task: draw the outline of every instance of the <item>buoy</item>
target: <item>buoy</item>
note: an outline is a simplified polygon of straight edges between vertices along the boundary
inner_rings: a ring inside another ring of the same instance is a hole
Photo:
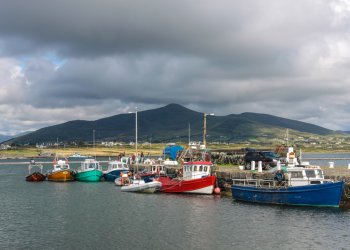
[[[215,195],[216,194],[220,194],[221,191],[219,187],[216,187],[214,190]]]

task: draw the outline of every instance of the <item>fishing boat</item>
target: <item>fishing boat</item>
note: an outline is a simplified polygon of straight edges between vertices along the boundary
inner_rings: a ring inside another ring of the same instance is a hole
[[[129,172],[129,168],[127,166],[124,162],[113,160],[115,161],[112,161],[108,162],[108,166],[106,171],[104,171],[103,176],[106,181],[113,181],[121,176],[121,173],[125,173],[127,174]]]
[[[75,177],[77,181],[93,182],[97,182],[100,181],[103,175],[103,173],[100,165],[99,162],[94,159],[85,159],[85,161],[81,162],[81,164],[80,169],[77,170],[76,175]]]
[[[49,181],[64,182],[69,181],[73,181],[76,179],[74,178],[75,172],[69,168],[68,160],[57,160],[57,158],[55,158],[55,159],[53,162],[53,169],[47,173],[47,178]]]
[[[25,177],[26,181],[35,182],[40,182],[45,180],[47,176],[42,173],[43,167],[43,165],[41,164],[36,164],[34,160],[31,160],[29,165],[28,167],[29,175]],[[32,172],[33,169],[37,169],[36,171]]]
[[[161,188],[161,192],[170,193],[181,193],[204,194],[212,194],[216,183],[216,176],[211,174],[212,162],[204,161],[196,161],[192,162],[187,162],[183,163],[181,173],[182,171],[182,176],[172,178],[168,176],[159,176],[158,181],[162,184]]]
[[[324,179],[323,171],[317,166],[296,166],[290,168],[288,167],[283,170],[276,171],[273,179],[233,179],[233,184],[231,188],[233,199],[241,201],[260,203],[286,205],[310,206],[331,207],[339,207],[340,202],[343,190],[344,183]]]

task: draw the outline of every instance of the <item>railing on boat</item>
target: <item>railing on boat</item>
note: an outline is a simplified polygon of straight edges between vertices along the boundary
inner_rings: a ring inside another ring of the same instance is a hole
[[[280,187],[299,186],[297,185],[291,185],[289,180],[279,181],[275,180],[263,179],[232,179],[233,183],[233,185],[237,185],[254,187],[259,188],[275,188]],[[302,185],[306,185],[319,184],[322,182],[324,183],[327,182],[334,182],[331,180],[323,180],[305,179],[303,180],[292,180],[293,183],[299,182],[303,182],[304,184]]]
[[[233,183],[233,185],[250,186],[250,187],[263,188],[282,187],[287,187],[288,185],[288,181],[281,181],[279,182],[274,180],[256,179],[232,179]]]

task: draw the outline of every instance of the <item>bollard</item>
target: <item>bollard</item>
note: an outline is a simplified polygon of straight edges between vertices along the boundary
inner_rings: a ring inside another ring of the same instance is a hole
[[[251,161],[251,170],[254,171],[255,169],[255,161]]]
[[[281,171],[281,162],[279,160],[277,163],[277,171]]]
[[[258,161],[258,172],[261,173],[262,173],[262,161]]]
[[[329,162],[329,168],[334,168],[334,162]]]

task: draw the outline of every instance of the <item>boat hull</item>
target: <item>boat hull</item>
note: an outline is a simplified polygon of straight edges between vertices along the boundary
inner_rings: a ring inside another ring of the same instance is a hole
[[[333,183],[329,183],[309,185],[302,186],[273,188],[262,188],[249,186],[233,185],[231,188],[233,199],[242,201],[260,203],[272,204],[287,205],[310,206],[337,207],[339,207],[339,205],[343,190],[344,182],[337,182]]]
[[[92,182],[96,182],[100,181],[103,175],[102,171],[94,169],[94,170],[83,171],[81,172],[77,172],[75,178],[77,181]]]
[[[156,181],[148,182],[146,183],[142,181],[142,182],[137,183],[133,183],[129,185],[121,187],[121,191],[126,192],[131,192],[148,193],[154,193],[160,190],[162,184],[160,182]]]
[[[35,182],[40,182],[45,180],[46,178],[47,177],[43,174],[39,172],[35,172],[27,176],[26,177],[26,181]]]
[[[216,181],[216,177],[214,176],[209,176],[201,178],[189,180],[172,179],[168,177],[162,177],[162,176],[157,179],[162,183],[161,192],[170,193],[183,193],[204,194],[212,194],[213,192]]]
[[[74,171],[67,169],[69,170],[65,169],[67,170],[61,170],[53,172],[49,172],[47,175],[47,177],[48,181],[63,182],[69,181],[73,181],[75,180],[74,175]]]

